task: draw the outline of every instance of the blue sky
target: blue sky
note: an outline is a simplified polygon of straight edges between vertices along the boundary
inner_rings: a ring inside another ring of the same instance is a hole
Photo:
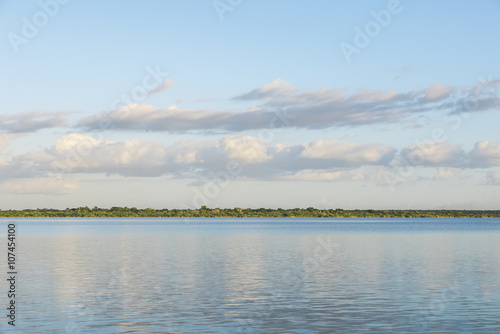
[[[500,1],[355,1],[203,1],[0,1],[0,50],[2,105],[0,112],[0,197],[3,208],[18,208],[127,205],[139,207],[172,208],[207,206],[216,207],[470,208],[495,209],[500,198],[499,71],[498,66]],[[342,48],[346,44],[358,50],[346,57]],[[361,46],[359,30],[370,41]],[[228,165],[238,167],[231,175]]]

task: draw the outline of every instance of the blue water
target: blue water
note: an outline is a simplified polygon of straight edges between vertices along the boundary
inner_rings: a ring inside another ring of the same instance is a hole
[[[1,219],[1,247],[6,249],[7,223],[14,222],[17,227],[18,299],[16,328],[7,325],[7,318],[3,316],[0,332],[39,333],[426,333],[500,333],[500,219],[175,219]],[[2,278],[0,299],[2,310],[6,308],[8,287]],[[3,273],[7,272],[5,258],[0,264]]]

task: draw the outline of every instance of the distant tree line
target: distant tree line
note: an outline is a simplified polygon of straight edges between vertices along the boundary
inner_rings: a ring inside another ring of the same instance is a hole
[[[500,217],[500,210],[366,210],[318,209],[311,207],[307,208],[281,209],[271,209],[261,208],[257,209],[245,208],[235,208],[231,209],[225,208],[210,208],[203,206],[198,209],[156,209],[148,208],[142,209],[123,207],[114,207],[107,209],[95,207],[91,208],[87,207],[69,208],[63,210],[51,209],[0,210],[0,217],[113,217],[290,217],[349,217],[390,218],[392,217],[399,218],[491,218]]]

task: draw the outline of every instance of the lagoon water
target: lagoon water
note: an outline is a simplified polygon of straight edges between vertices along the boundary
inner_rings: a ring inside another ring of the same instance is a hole
[[[158,219],[83,219],[2,219],[2,247],[6,248],[7,223],[16,223],[18,246],[17,317],[15,330],[9,327],[4,314],[0,332],[39,333],[426,333],[500,333],[500,219],[494,219]],[[7,284],[2,278],[0,303],[5,311]],[[7,272],[5,259],[0,264],[3,274]]]

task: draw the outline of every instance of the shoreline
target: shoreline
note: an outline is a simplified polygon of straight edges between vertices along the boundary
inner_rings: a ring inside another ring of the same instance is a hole
[[[257,209],[245,208],[239,208],[227,209],[202,207],[198,209],[154,209],[148,208],[142,209],[123,207],[113,207],[109,209],[99,208],[77,207],[79,208],[55,209],[0,210],[0,218],[500,218],[500,210],[384,210],[366,210],[356,209],[352,210],[336,209],[297,208],[291,209],[271,209],[261,208]]]

